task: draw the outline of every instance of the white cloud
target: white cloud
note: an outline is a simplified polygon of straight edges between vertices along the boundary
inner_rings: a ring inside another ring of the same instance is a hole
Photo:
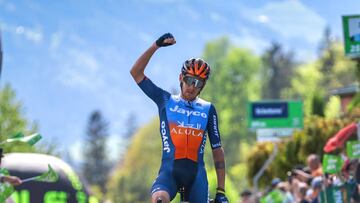
[[[40,43],[43,39],[43,35],[41,31],[36,30],[26,29],[24,34],[27,39],[34,42],[35,43]]]
[[[225,23],[226,21],[226,20],[223,16],[216,12],[211,12],[210,15],[210,19],[215,23]]]
[[[55,67],[57,67],[58,74],[56,79],[66,86],[79,89],[92,90],[97,90],[104,86],[104,75],[101,71],[101,65],[94,53],[90,52],[87,46],[83,46],[84,44],[86,45],[86,41],[79,36],[71,34],[67,34],[60,31],[52,34],[50,38],[49,47],[50,54],[54,61]],[[67,44],[71,44],[71,47],[67,46]],[[67,38],[64,36],[69,36]]]
[[[95,56],[88,52],[83,50],[75,49],[68,49],[64,56],[59,58],[64,59],[61,64],[59,68],[60,72],[58,78],[61,82],[67,86],[72,87],[82,88],[89,89],[96,89],[103,86],[104,82],[100,72],[99,63],[95,57]]]
[[[43,34],[40,28],[30,28],[19,25],[13,25],[5,23],[1,23],[1,25],[2,31],[7,32],[21,36],[22,36],[26,39],[36,44],[38,44],[42,42],[43,40]]]
[[[255,53],[257,54],[261,54],[269,45],[269,41],[268,40],[263,38],[260,34],[255,31],[257,30],[252,30],[246,27],[242,26],[238,26],[237,29],[239,33],[237,34],[230,34],[230,37],[235,44],[240,47],[245,47],[251,50]]]
[[[243,16],[249,20],[255,22],[259,22],[264,23],[264,25],[278,33],[284,37],[289,38],[302,38],[311,43],[317,43],[321,37],[324,28],[327,22],[318,14],[309,8],[304,5],[299,1],[287,0],[289,1],[273,2],[267,4],[261,8],[255,9],[247,8],[242,11]],[[255,15],[258,18],[254,18]]]
[[[257,54],[261,54],[263,50],[264,50],[269,46],[269,42],[267,40],[263,39],[260,37],[256,37],[256,36],[249,33],[242,33],[240,36],[236,35],[231,35],[231,39],[238,45],[241,47],[245,47],[251,50],[255,53]]]
[[[269,21],[269,17],[266,15],[260,15],[257,17],[259,22],[262,23],[268,23]]]
[[[17,35],[18,34],[23,34],[25,29],[23,28],[25,27],[19,26],[18,26],[15,31]]]

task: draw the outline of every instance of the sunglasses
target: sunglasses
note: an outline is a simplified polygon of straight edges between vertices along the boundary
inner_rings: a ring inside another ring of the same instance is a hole
[[[205,81],[202,80],[194,77],[189,76],[185,76],[183,79],[184,82],[189,86],[193,85],[194,83],[195,88],[201,89],[199,88],[201,88],[205,85]]]

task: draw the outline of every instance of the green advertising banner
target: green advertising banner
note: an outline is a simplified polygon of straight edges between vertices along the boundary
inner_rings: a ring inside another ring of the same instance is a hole
[[[300,101],[260,101],[258,102],[253,102],[249,103],[247,108],[248,116],[248,127],[251,129],[286,128],[290,128],[303,129],[303,103]]]
[[[344,42],[345,54],[348,56],[353,58],[360,57],[360,15],[352,15],[348,16],[342,16],[343,29],[344,37]]]
[[[341,156],[340,156],[325,154],[323,158],[323,171],[332,174],[334,174],[340,171],[343,164],[343,160],[342,160]]]
[[[320,201],[318,202],[323,203],[351,203],[351,198],[353,190],[357,187],[357,184],[355,182],[351,183],[350,183],[347,182],[340,186],[333,186],[333,185],[323,188],[321,192],[319,197]]]
[[[347,141],[346,144],[346,149],[347,155],[350,159],[355,158],[360,158],[360,141]]]

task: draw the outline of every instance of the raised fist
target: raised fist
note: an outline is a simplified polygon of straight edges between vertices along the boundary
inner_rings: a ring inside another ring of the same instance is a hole
[[[175,39],[171,33],[165,33],[165,34],[161,36],[161,37],[156,40],[156,45],[159,47],[163,47],[172,45],[176,43]]]

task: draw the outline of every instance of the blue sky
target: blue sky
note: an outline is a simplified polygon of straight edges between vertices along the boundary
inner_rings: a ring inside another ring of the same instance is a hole
[[[335,37],[342,39],[341,15],[360,14],[360,1],[354,0],[301,1],[297,0],[274,1],[258,0],[229,0],[225,1],[211,0],[104,0],[100,1],[90,0],[37,1],[25,0],[21,1],[0,0],[0,28],[2,32],[4,59],[2,79],[0,84],[10,83],[23,103],[26,117],[39,123],[44,139],[50,142],[55,142],[64,150],[70,150],[76,160],[80,157],[76,154],[85,135],[86,124],[89,114],[94,110],[99,109],[110,123],[110,132],[112,136],[112,147],[118,150],[121,145],[121,136],[126,130],[125,119],[133,112],[137,117],[139,124],[147,123],[157,112],[156,106],[145,96],[135,84],[129,74],[129,70],[137,58],[157,37],[166,32],[172,32],[177,41],[177,45],[159,50],[149,64],[146,74],[161,87],[168,90],[178,87],[178,75],[182,62],[189,57],[200,57],[205,43],[223,36],[228,36],[236,46],[250,48],[254,53],[259,54],[273,41],[281,42],[286,49],[295,51],[298,60],[309,61],[315,59],[317,48],[325,26],[329,25]]]

